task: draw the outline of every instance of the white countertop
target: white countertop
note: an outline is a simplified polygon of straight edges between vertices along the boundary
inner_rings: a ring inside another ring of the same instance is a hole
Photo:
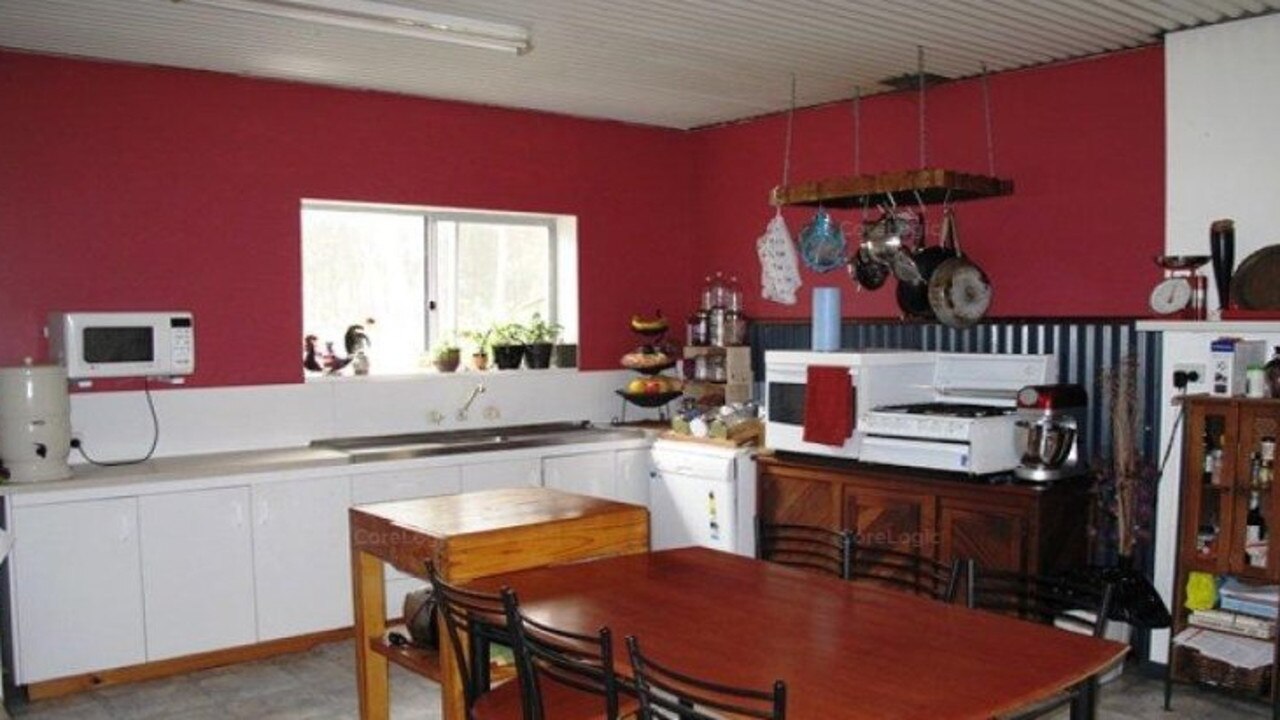
[[[351,459],[346,453],[320,448],[301,447],[267,450],[246,451],[156,458],[137,464],[104,467],[86,464],[72,466],[73,477],[61,480],[27,483],[7,483],[0,486],[0,495],[17,495],[27,493],[72,490],[110,485],[190,479],[221,475],[233,475],[300,470],[321,467],[348,465]]]
[[[1154,320],[1153,320],[1141,320],[1134,323],[1138,332],[1190,332],[1212,334],[1255,333],[1280,333],[1280,321],[1239,320],[1219,321]]]

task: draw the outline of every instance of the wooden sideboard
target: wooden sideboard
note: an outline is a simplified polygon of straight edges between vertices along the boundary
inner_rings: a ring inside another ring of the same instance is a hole
[[[983,567],[1038,573],[1083,566],[1088,560],[1088,523],[1090,515],[1090,481],[1085,478],[1040,485],[972,479],[953,474],[792,455],[760,456],[759,461],[758,506],[765,521],[801,523],[854,531],[862,543],[921,553],[948,564],[953,558],[972,558]]]

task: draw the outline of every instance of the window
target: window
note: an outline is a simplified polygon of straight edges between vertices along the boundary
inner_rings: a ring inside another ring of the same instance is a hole
[[[497,324],[529,321],[535,314],[564,326],[564,339],[575,342],[577,324],[575,223],[573,217],[311,201],[304,201],[301,213],[303,274],[303,333],[319,337],[322,349],[331,342],[337,355],[346,354],[341,341],[347,327],[375,319],[370,329],[372,372],[380,374],[413,372],[423,366],[424,353],[442,340],[471,345],[461,337],[467,331],[482,332]]]

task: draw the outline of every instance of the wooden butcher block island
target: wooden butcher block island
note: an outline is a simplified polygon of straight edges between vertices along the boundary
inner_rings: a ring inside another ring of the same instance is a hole
[[[520,488],[468,493],[360,506],[350,509],[350,520],[360,715],[363,720],[382,720],[389,717],[388,686],[388,660],[442,682],[445,719],[464,718],[461,692],[451,654],[445,651],[438,660],[424,651],[393,648],[385,642],[384,562],[414,577],[425,577],[425,562],[432,561],[442,576],[455,583],[500,573],[602,557],[640,553],[648,551],[648,511],[643,507],[540,488]]]

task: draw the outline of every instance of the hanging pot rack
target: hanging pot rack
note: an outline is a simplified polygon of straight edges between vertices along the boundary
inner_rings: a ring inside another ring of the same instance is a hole
[[[924,68],[924,48],[918,47],[917,88],[919,95],[919,115],[920,169],[834,177],[823,180],[790,184],[786,181],[772,190],[770,200],[773,206],[822,206],[840,208],[853,208],[892,204],[894,195],[915,197],[920,204],[941,204],[1013,194],[1013,180],[996,177],[992,134],[988,76],[985,64],[982,69],[982,83],[988,163],[991,175],[984,175],[928,166],[926,162],[925,123],[925,89],[930,82]]]

